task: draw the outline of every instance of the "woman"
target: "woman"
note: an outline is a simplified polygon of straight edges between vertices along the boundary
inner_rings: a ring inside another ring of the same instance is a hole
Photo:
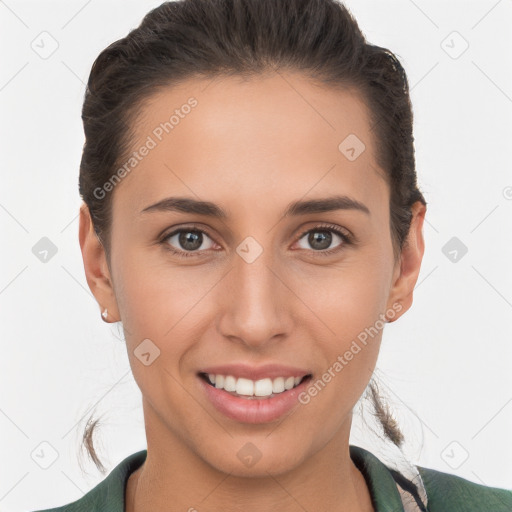
[[[367,43],[350,13],[334,0],[186,0],[164,4],[148,13],[138,28],[100,53],[91,71],[82,113],[86,138],[80,170],[80,243],[88,283],[107,322],[122,321],[132,373],[142,393],[148,449],[126,457],[103,481],[76,502],[53,510],[142,511],[148,510],[187,511],[399,511],[512,510],[512,491],[484,486],[433,469],[414,467],[411,476],[390,469],[372,453],[349,443],[353,406],[369,387],[386,436],[400,448],[404,438],[379,398],[372,379],[385,323],[398,320],[410,307],[424,252],[423,225],[427,204],[416,183],[411,108],[406,74],[390,51]]]

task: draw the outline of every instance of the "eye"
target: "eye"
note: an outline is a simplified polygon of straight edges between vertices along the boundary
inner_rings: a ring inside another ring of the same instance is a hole
[[[197,255],[193,253],[198,253],[212,248],[213,240],[208,236],[206,232],[194,227],[185,227],[174,231],[166,235],[161,241],[165,248],[169,250],[174,254],[180,257],[188,257]],[[204,242],[208,239],[212,242],[204,247]]]
[[[306,243],[313,247],[313,250],[321,255],[330,255],[339,251],[342,250],[345,245],[350,245],[352,242],[351,236],[347,233],[343,231],[338,227],[333,225],[319,225],[302,233],[299,238],[298,242],[300,242],[307,234]],[[329,248],[333,242],[336,241],[336,236],[342,242],[333,248]],[[309,249],[307,247],[301,246],[301,248]]]
[[[179,257],[201,256],[204,251],[211,249],[215,244],[210,236],[203,230],[196,227],[182,227],[171,232],[163,237],[160,243],[164,245],[165,249]],[[302,233],[297,241],[299,242],[308,235],[306,241],[318,255],[330,255],[339,251],[343,250],[344,246],[353,244],[352,238],[349,233],[334,225],[327,224],[317,226]],[[336,247],[328,249],[337,238],[342,241]],[[308,249],[308,247],[300,247],[304,249]],[[206,240],[206,248],[204,245]]]

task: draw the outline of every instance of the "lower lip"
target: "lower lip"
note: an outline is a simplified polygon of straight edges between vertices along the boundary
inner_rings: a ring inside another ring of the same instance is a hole
[[[208,398],[217,410],[233,420],[245,423],[265,423],[275,421],[288,412],[295,406],[299,404],[298,395],[305,390],[311,378],[310,376],[304,380],[297,386],[289,390],[287,390],[271,398],[264,397],[252,399],[247,399],[236,396],[215,387],[207,383],[203,378],[198,376],[202,386]]]

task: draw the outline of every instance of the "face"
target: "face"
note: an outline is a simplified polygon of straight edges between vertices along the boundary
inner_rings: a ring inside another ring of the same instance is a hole
[[[99,302],[123,324],[131,368],[142,393],[148,443],[158,444],[161,454],[178,449],[216,469],[237,475],[279,474],[327,451],[335,444],[348,445],[352,409],[370,380],[379,352],[384,315],[396,320],[409,306],[422,255],[421,220],[414,224],[417,237],[406,267],[394,261],[389,220],[389,188],[376,161],[374,140],[365,104],[355,91],[338,91],[317,85],[301,75],[288,73],[243,80],[232,76],[213,81],[194,79],[158,92],[146,102],[136,125],[135,158],[127,165],[121,181],[114,186],[110,268],[100,264],[109,279],[99,282],[89,271],[88,279]],[[297,387],[269,398],[243,399],[206,383],[201,372],[236,376],[248,376],[279,388],[279,376],[310,376]],[[246,455],[259,459],[255,465],[248,464]]]

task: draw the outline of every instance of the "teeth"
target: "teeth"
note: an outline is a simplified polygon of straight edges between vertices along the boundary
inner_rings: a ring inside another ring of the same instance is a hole
[[[208,378],[211,384],[220,389],[236,394],[251,397],[270,397],[291,389],[299,384],[303,377],[278,377],[274,379],[266,378],[255,381],[245,378],[236,378],[230,375],[225,376],[223,375],[208,374]]]

